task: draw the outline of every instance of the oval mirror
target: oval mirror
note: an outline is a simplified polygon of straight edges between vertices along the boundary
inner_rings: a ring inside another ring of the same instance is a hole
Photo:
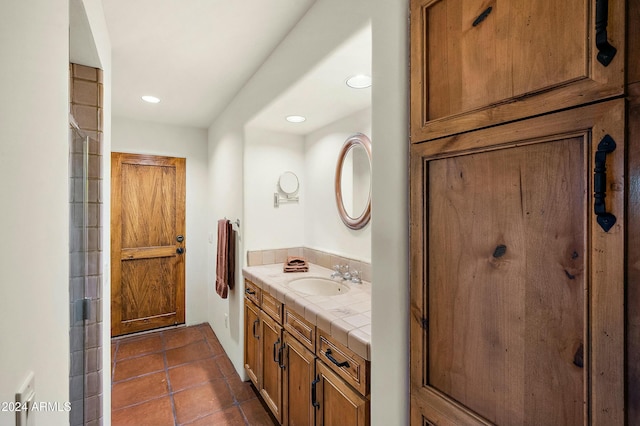
[[[298,191],[299,187],[299,183],[297,175],[290,171],[288,171],[279,176],[278,184],[280,191],[287,195],[294,195]]]
[[[358,133],[349,137],[344,144],[340,152],[336,168],[335,181],[335,190],[337,206],[340,218],[346,226],[352,229],[361,229],[369,222],[371,210],[371,141],[366,135]]]

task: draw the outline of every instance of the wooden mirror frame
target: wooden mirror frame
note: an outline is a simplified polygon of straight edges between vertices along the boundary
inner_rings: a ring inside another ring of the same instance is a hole
[[[369,192],[366,205],[363,212],[357,217],[351,217],[345,209],[342,194],[341,182],[342,178],[342,170],[345,158],[348,152],[353,148],[358,145],[362,146],[365,150],[369,161],[369,167],[371,171],[372,160],[371,147],[371,141],[367,136],[361,133],[356,133],[347,139],[341,149],[338,158],[335,175],[335,188],[336,202],[339,215],[344,224],[351,229],[357,230],[365,227],[370,220],[371,216],[371,184],[370,182]]]

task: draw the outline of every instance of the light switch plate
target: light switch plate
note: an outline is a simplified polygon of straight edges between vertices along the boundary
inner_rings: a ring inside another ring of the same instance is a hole
[[[29,410],[35,399],[35,376],[33,372],[29,372],[26,379],[15,395],[16,409],[16,426],[33,426],[34,422]]]

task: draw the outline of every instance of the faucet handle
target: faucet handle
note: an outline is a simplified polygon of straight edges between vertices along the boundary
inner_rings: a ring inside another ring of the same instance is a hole
[[[340,277],[342,277],[341,266],[342,265],[333,265],[333,270],[335,271],[331,274],[331,278]]]
[[[356,283],[362,283],[362,280],[360,276],[361,272],[362,271],[354,270],[351,273],[351,282]]]

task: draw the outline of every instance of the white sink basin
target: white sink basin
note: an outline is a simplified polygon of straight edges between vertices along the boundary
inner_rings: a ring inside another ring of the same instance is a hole
[[[288,284],[288,287],[297,292],[307,295],[336,296],[347,293],[350,289],[347,285],[333,280],[321,278],[303,278],[292,281]]]

